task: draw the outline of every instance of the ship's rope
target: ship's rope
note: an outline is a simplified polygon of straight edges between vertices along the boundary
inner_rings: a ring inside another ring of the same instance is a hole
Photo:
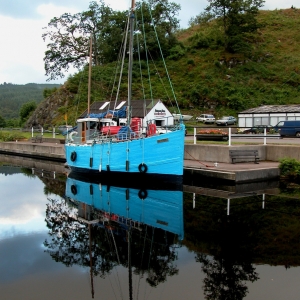
[[[158,36],[154,22],[153,21],[153,26],[156,38],[158,44],[162,59],[165,69],[168,79],[171,89],[173,96],[175,100],[178,112],[180,112],[179,106],[177,100],[172,83],[170,77],[166,64],[161,47],[161,45],[159,41]],[[150,16],[152,21],[153,19],[152,14],[150,4],[145,4],[148,5]]]
[[[206,167],[215,167],[213,166],[207,165],[202,162],[198,160],[193,156],[185,149],[184,151],[196,161],[201,164],[205,166]]]

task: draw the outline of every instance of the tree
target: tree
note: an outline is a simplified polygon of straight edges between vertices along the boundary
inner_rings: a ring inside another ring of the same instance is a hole
[[[168,0],[151,0],[146,3],[144,2],[138,2],[136,7],[137,23],[137,30],[143,33],[145,37],[147,37],[146,45],[142,45],[141,50],[141,54],[145,53],[145,46],[149,52],[151,52],[151,57],[160,56],[160,49],[166,57],[170,52],[171,48],[175,46],[178,42],[175,36],[176,31],[179,29],[179,21],[176,17],[180,9],[180,5],[173,2],[168,3]],[[157,39],[160,42],[160,48],[157,43]],[[153,29],[155,25],[155,32]]]
[[[51,40],[47,45],[48,50],[45,52],[44,63],[46,73],[50,80],[60,77],[64,77],[64,71],[68,71],[69,67],[79,68],[87,63],[89,45],[89,41],[91,36],[96,40],[100,30],[112,12],[112,11],[109,7],[105,5],[103,0],[100,0],[100,6],[95,2],[90,3],[88,11],[72,15],[68,13],[63,14],[62,16],[53,18],[48,24],[48,28],[43,28],[47,30],[42,36],[44,41]],[[101,52],[96,42],[93,51],[93,60],[95,65],[99,64],[101,60],[100,55]]]
[[[258,9],[263,6],[265,0],[208,0],[209,4],[205,9],[208,14],[217,19],[223,28],[225,39],[225,49],[232,53],[239,52],[246,53],[250,51],[250,46],[249,39],[251,39],[251,35],[256,32],[262,25],[258,23],[256,17],[258,13]]]
[[[4,118],[0,115],[0,127],[5,127],[6,126],[6,122]]]
[[[122,42],[123,38],[123,33],[126,27],[128,15],[127,11],[121,12],[117,12],[105,5],[103,0],[100,0],[100,4],[93,2],[90,3],[88,11],[72,15],[68,13],[63,14],[62,16],[53,18],[48,24],[48,28],[44,28],[45,32],[42,36],[44,40],[50,41],[47,45],[47,51],[45,52],[44,63],[46,74],[50,80],[64,77],[64,72],[68,71],[70,66],[79,69],[87,63],[90,36],[93,36],[93,55],[92,59],[94,65],[99,65],[117,60]],[[156,26],[156,31],[162,46],[163,52],[167,52],[169,48],[176,44],[175,32],[179,27],[179,20],[175,17],[178,13],[180,5],[173,3],[169,3],[168,0],[150,0],[149,5],[150,9],[146,9],[146,4],[143,2],[136,2],[136,15],[140,18],[136,24],[140,26],[136,32],[136,36],[138,36],[139,31],[148,32],[150,27]],[[143,10],[144,24],[147,24],[142,28],[141,22],[142,16],[142,8]],[[152,41],[146,46],[149,49],[153,48]],[[152,33],[152,40],[154,41],[155,35]],[[155,50],[160,50],[156,45]]]
[[[57,87],[53,87],[55,88],[50,89],[52,88],[45,88],[43,91],[43,96],[45,99],[52,95],[53,94],[57,91]]]
[[[20,119],[21,124],[25,122],[29,117],[34,110],[36,109],[37,105],[35,101],[31,101],[22,105],[20,109]]]

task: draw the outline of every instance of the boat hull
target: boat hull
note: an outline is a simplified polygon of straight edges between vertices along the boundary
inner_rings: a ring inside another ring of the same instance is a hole
[[[98,143],[82,144],[68,143],[65,145],[66,159],[68,165],[72,171],[83,173],[98,173],[103,172],[114,173],[143,174],[179,176],[183,176],[184,146],[184,137],[185,129],[183,124],[180,130],[173,131],[160,135],[156,135],[149,137],[116,142],[107,140],[106,142]]]

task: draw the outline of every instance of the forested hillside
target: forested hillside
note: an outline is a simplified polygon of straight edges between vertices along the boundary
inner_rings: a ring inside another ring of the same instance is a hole
[[[262,25],[256,34],[247,36],[248,48],[240,51],[230,52],[224,48],[224,37],[218,23],[214,20],[204,21],[185,30],[177,32],[176,36],[178,43],[169,52],[166,58],[166,62],[181,111],[195,116],[200,113],[211,112],[217,117],[226,114],[237,115],[237,113],[245,109],[261,105],[290,104],[300,104],[300,54],[299,50],[300,40],[300,9],[292,8],[287,10],[259,11],[257,18]],[[48,124],[63,124],[67,112],[69,124],[74,124],[76,119],[86,108],[88,70],[84,69],[67,80],[64,85],[63,95],[68,95],[68,99],[64,99],[64,104],[52,120],[47,120]],[[114,76],[115,62],[100,65],[93,68],[91,102],[109,99],[111,94],[111,80]],[[164,91],[158,87],[162,78],[167,80],[167,75],[164,70],[162,60],[155,60],[155,69],[150,71],[151,78],[157,80],[152,85],[152,95],[145,93],[145,97],[161,98],[173,113],[175,109],[170,106]],[[143,99],[144,90],[140,84],[139,78],[143,77],[146,83],[149,74],[144,70],[140,77],[140,68],[138,64],[133,66],[133,99]],[[120,87],[120,98],[127,98],[127,84],[125,80]],[[45,120],[36,116],[35,121],[40,124]],[[56,97],[61,101],[59,90]],[[147,63],[143,60],[142,67]],[[53,94],[52,101],[56,101]],[[52,112],[48,112],[49,117]]]
[[[38,105],[44,98],[43,93],[44,89],[52,89],[61,85],[57,84],[40,84],[30,83],[23,85],[18,85],[10,83],[4,83],[0,85],[0,104],[1,110],[0,114],[3,118],[7,119],[18,118],[20,109],[23,104],[31,101],[35,101]]]

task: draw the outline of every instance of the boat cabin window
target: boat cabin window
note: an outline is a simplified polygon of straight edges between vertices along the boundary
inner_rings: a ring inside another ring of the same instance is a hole
[[[97,122],[90,122],[90,129],[96,129],[97,127]]]

